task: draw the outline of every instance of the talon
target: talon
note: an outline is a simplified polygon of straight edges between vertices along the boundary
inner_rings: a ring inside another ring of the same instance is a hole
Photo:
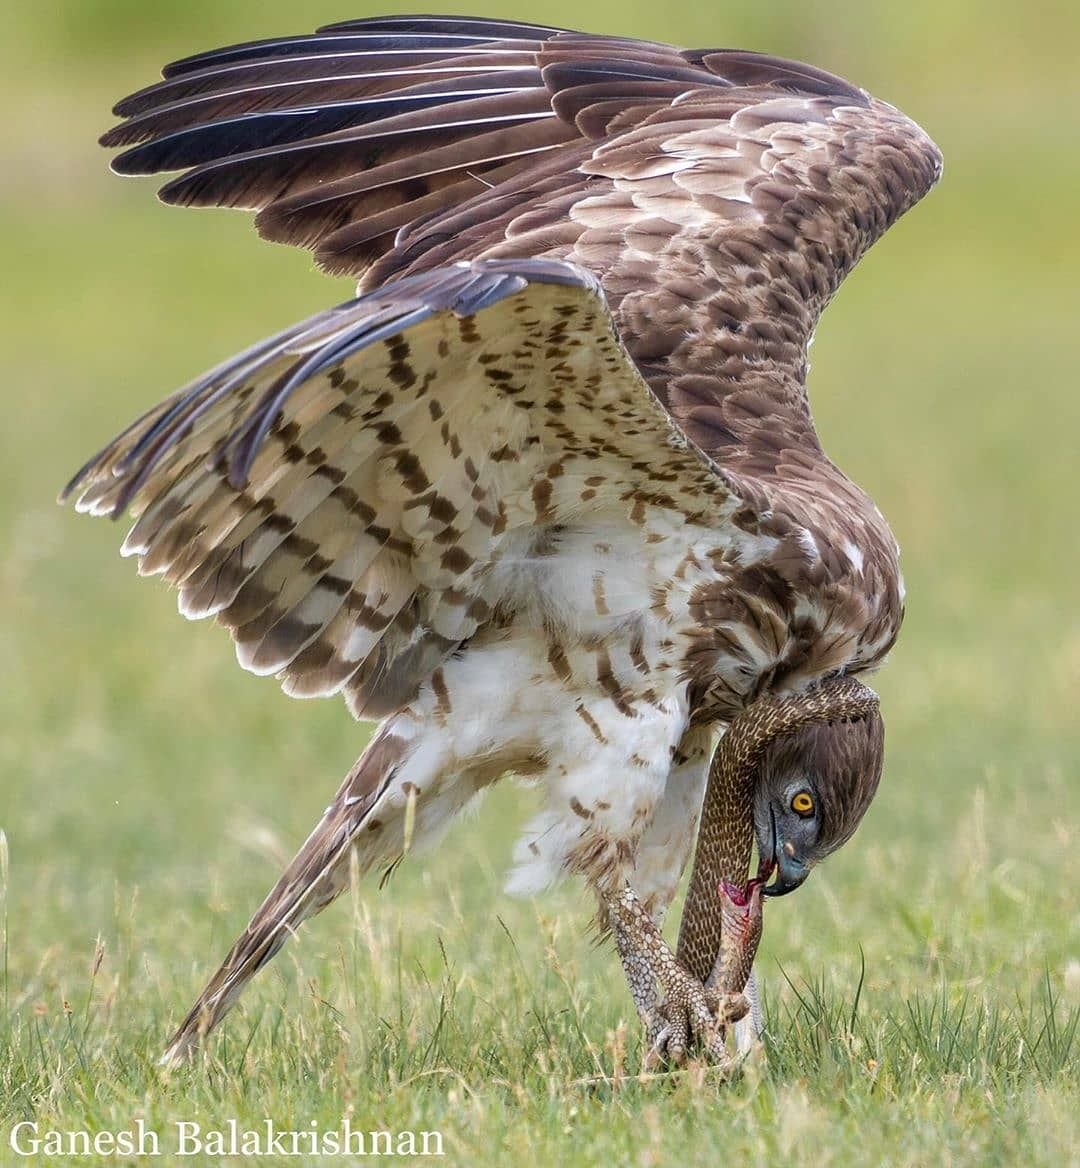
[[[731,1057],[727,1049],[723,1032],[718,1030],[714,1035],[709,1043],[704,1046],[704,1051],[707,1061],[713,1064],[721,1064],[729,1062]]]
[[[647,1022],[645,1066],[651,1070],[663,1065],[683,1065],[692,1050],[697,1049],[711,1063],[725,1063],[731,1060],[726,1045],[726,1025],[749,1008],[742,995],[718,992],[703,985],[682,969],[676,968],[668,973],[667,997],[657,1007]]]
[[[745,1018],[750,1011],[750,1003],[747,997],[742,992],[729,992],[720,996],[716,1011],[717,1018],[723,1024],[733,1024]]]
[[[646,1038],[646,1051],[643,1061],[643,1070],[647,1072],[654,1072],[662,1069],[666,1061],[666,1053],[671,1029],[665,1025],[658,1032],[648,1031]]]
[[[750,1005],[743,994],[702,982],[681,965],[664,941],[659,929],[629,886],[607,903],[620,956],[646,1033],[643,1066],[649,1071],[664,1064],[681,1065],[692,1051],[698,1051],[711,1063],[727,1064],[732,1060],[727,1048],[728,1025],[747,1014]],[[656,989],[662,990],[664,997],[657,1003]]]
[[[668,1045],[668,1053],[671,1060],[676,1066],[681,1066],[686,1060],[691,1043],[692,1027],[688,1026],[685,1018],[680,1018],[677,1025],[672,1027],[672,1035]]]

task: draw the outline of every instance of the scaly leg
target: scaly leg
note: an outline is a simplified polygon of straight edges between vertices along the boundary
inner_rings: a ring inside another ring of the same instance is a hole
[[[620,893],[605,900],[620,956],[633,999],[646,1030],[647,1047],[646,1066],[652,1068],[667,1059],[676,1064],[683,1062],[692,1043],[699,1044],[708,1060],[727,1065],[732,1061],[725,1044],[726,1026],[745,1016],[750,1008],[745,996],[707,988],[679,964],[656,924],[631,888],[627,885]],[[663,991],[663,1000],[657,1000],[657,987]]]
[[[764,1030],[764,1017],[755,973],[751,970],[743,993],[749,1004],[749,1013],[735,1024],[735,1043],[737,1052],[741,1057],[749,1054],[754,1047],[760,1045],[762,1034]]]

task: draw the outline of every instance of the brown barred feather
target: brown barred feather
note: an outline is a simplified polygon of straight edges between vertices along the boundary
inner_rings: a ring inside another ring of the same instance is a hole
[[[719,502],[728,492],[702,457],[686,448],[621,351],[596,285],[577,269],[541,261],[487,262],[415,276],[307,322],[252,359],[218,371],[113,443],[72,482],[82,509],[131,508],[139,517],[124,543],[125,554],[139,556],[141,574],[161,574],[180,591],[180,609],[190,618],[213,616],[233,633],[240,663],[254,673],[278,675],[286,691],[304,697],[344,691],[354,710],[369,712],[387,705],[379,689],[388,675],[393,693],[413,693],[436,662],[477,631],[479,616],[500,602],[487,573],[507,535],[536,520],[530,499],[533,479],[570,427],[588,441],[593,412],[606,401],[637,421],[617,481],[646,484],[654,468],[679,465],[701,496]],[[552,433],[530,409],[550,378],[572,368],[578,381],[567,385]]]
[[[147,87],[118,103],[112,112],[121,117],[138,116],[160,108],[207,97],[295,83],[346,78],[367,82],[359,96],[391,92],[403,84],[415,84],[434,77],[466,77],[479,72],[495,72],[532,66],[538,44],[528,42],[519,48],[471,49],[462,55],[449,50],[414,51],[410,50],[326,53],[252,61],[179,75]]]
[[[454,104],[492,94],[512,94],[539,86],[539,70],[531,68],[478,75],[467,82],[457,74],[397,87],[387,94],[372,93],[372,82],[368,76],[319,79],[239,90],[168,104],[119,124],[101,137],[101,144],[109,147],[136,146],[113,160],[113,169],[121,173],[153,173],[182,168],[229,153],[246,152],[349,127],[367,125],[409,113]]]

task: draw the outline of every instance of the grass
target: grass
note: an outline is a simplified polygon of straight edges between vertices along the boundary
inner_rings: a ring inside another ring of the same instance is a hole
[[[910,612],[898,649],[878,680],[890,734],[887,778],[860,834],[794,897],[770,906],[760,965],[767,985],[768,1057],[727,1086],[702,1073],[638,1080],[638,1033],[613,955],[583,939],[591,905],[576,885],[521,903],[500,893],[512,839],[534,796],[505,785],[430,858],[406,865],[384,893],[369,884],[314,922],[257,983],[199,1066],[166,1075],[154,1065],[163,1039],[362,747],[366,732],[333,703],[296,703],[236,669],[221,631],[177,619],[171,598],[116,557],[120,531],[54,508],[54,492],[88,453],[152,400],[245,343],[345,295],[298,254],[256,243],[241,216],[159,208],[147,185],[110,178],[93,143],[110,103],[166,59],[201,46],[353,15],[363,6],[325,2],[299,16],[283,0],[159,9],[105,0],[97,5],[22,6],[0,64],[13,119],[0,178],[4,424],[0,431],[0,828],[0,1164],[17,1163],[6,1133],[21,1118],[64,1129],[118,1130],[140,1117],[165,1132],[175,1120],[334,1127],[347,1112],[358,1126],[442,1130],[449,1164],[679,1164],[1080,1164],[1080,805],[1075,434],[1080,430],[1075,277],[1076,100],[1067,54],[1080,21],[1063,10],[913,3],[896,10],[733,3],[716,29],[700,10],[661,20],[642,3],[590,9],[591,25],[696,43],[741,43],[805,56],[872,86],[923,120],[946,152],[946,182],[874,250],[831,308],[814,347],[814,407],[829,453],[873,492],[903,543]],[[543,17],[574,24],[574,7],[560,0]]]

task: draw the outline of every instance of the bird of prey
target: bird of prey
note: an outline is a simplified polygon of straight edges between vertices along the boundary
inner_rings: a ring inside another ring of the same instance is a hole
[[[190,56],[115,107],[122,121],[103,138],[121,175],[182,171],[160,190],[168,204],[252,209],[261,236],[311,249],[322,268],[359,277],[358,296],[251,347],[149,410],[80,470],[69,487],[85,512],[136,517],[122,550],[178,589],[181,613],[228,627],[241,665],[302,697],[342,694],[354,716],[380,723],[334,800],[175,1034],[166,1057],[184,1058],[300,923],[334,900],[357,868],[393,868],[406,848],[432,844],[461,809],[505,773],[534,777],[546,791],[546,806],[524,830],[507,886],[523,894],[577,872],[594,888],[643,1018],[656,1007],[658,988],[704,1010],[703,984],[676,961],[657,932],[693,845],[711,754],[727,726],[764,697],[801,694],[877,667],[898,636],[904,604],[896,541],[873,501],[822,452],[806,395],[807,349],[822,309],[866,249],[938,180],[941,155],[923,131],[893,107],[821,69],[749,51],[703,50],[499,20],[431,16],[366,19]],[[762,754],[752,810],[759,851],[777,871],[768,893],[787,893],[854,831],[876,790],[882,766],[882,720],[876,715],[780,733]]]

